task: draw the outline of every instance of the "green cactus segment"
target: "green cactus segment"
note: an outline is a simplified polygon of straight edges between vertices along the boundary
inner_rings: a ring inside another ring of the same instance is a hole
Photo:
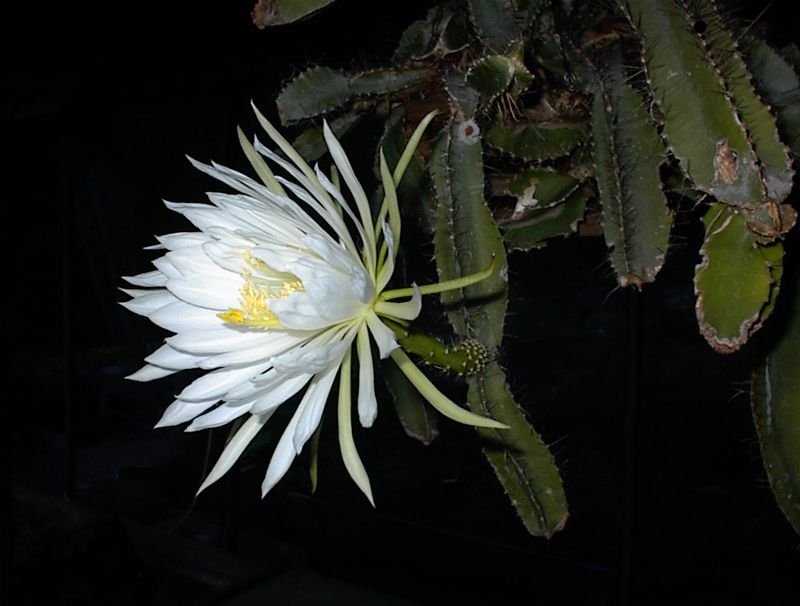
[[[516,250],[527,250],[544,247],[549,239],[561,236],[567,236],[577,231],[578,224],[585,216],[587,197],[580,192],[576,192],[563,202],[553,206],[539,209],[531,213],[526,220],[513,223],[508,223],[503,226],[503,234],[509,248]]]
[[[320,10],[335,0],[257,0],[253,12],[253,20],[260,30],[266,27],[286,24],[294,22],[307,17]]]
[[[512,221],[516,222],[525,220],[524,212],[528,210],[537,210],[560,204],[578,188],[580,182],[572,176],[557,172],[553,170],[534,169],[524,171],[510,182],[507,191],[517,199],[517,205]]]
[[[739,113],[759,162],[767,196],[778,203],[787,197],[793,187],[793,172],[787,148],[780,140],[775,117],[770,112],[770,108],[764,104],[754,90],[751,76],[739,52],[737,43],[733,36],[723,23],[711,0],[693,0],[706,25],[706,30],[702,35],[710,53],[714,58],[721,74],[725,75],[725,83],[732,99]]]
[[[800,155],[800,78],[794,67],[785,59],[762,40],[749,39],[746,57],[756,85],[765,100],[770,104],[777,115],[780,129],[786,142],[795,155]]]
[[[528,250],[545,246],[549,238],[568,235],[576,231],[577,225],[584,216],[587,201],[587,197],[578,190],[580,182],[571,176],[551,170],[533,169],[525,171],[509,182],[505,193],[514,196],[516,203],[512,215],[503,220],[501,227],[505,241],[512,250]]]
[[[291,144],[309,164],[329,152],[323,136],[322,128],[314,126],[308,128],[299,135]],[[331,129],[338,138],[345,136],[355,125],[359,123],[363,115],[356,112],[348,112],[330,121],[329,125]]]
[[[513,0],[468,0],[469,11],[472,22],[483,44],[489,51],[503,53],[516,41],[522,37],[515,18],[516,10]]]
[[[436,227],[434,240],[437,268],[441,280],[453,279],[484,270],[494,259],[498,269],[494,275],[461,291],[451,291],[441,295],[450,321],[459,336],[477,338],[492,352],[501,344],[506,306],[506,258],[502,238],[483,196],[484,178],[480,131],[473,120],[453,121],[443,130],[431,154],[429,165],[437,203]]]
[[[489,127],[485,136],[486,143],[490,146],[520,159],[528,161],[541,161],[566,156],[588,138],[588,131],[582,125],[564,122],[550,123],[512,122],[498,119]]]
[[[788,322],[779,340],[754,373],[751,402],[754,421],[758,433],[764,465],[774,494],[782,511],[797,533],[800,534],[800,375],[797,371],[800,358],[800,291],[796,282],[793,294],[793,308],[787,318]]]
[[[384,378],[387,388],[393,399],[398,417],[407,435],[429,446],[438,435],[438,413],[427,403],[414,386],[394,363],[389,361],[381,364],[381,374]]]
[[[494,260],[497,267],[496,274],[466,289],[442,294],[442,301],[456,333],[463,338],[475,338],[493,352],[501,344],[507,301],[507,265],[504,244],[483,195],[484,179],[480,134],[473,120],[454,120],[442,131],[432,152],[429,167],[438,205],[434,238],[436,262],[441,279],[451,279],[484,269]],[[509,430],[481,432],[488,442],[485,454],[527,529],[535,536],[550,536],[562,528],[567,516],[566,501],[558,472],[551,454],[518,407],[506,385],[503,370],[493,361],[486,369],[468,378],[468,404],[475,413],[495,415],[513,425]]]
[[[395,63],[402,63],[414,60],[423,60],[433,57],[442,57],[464,49],[469,43],[469,35],[463,14],[457,14],[443,6],[438,6],[431,9],[424,20],[420,20],[413,23],[403,32],[393,57]]]
[[[487,443],[484,453],[528,531],[531,535],[549,537],[564,528],[568,517],[567,504],[560,477],[552,455],[539,435],[528,422],[525,414],[516,403],[506,383],[505,375],[497,363],[493,363],[481,376],[468,379],[469,388],[468,401],[471,408],[509,425],[507,430],[477,430]]]
[[[281,121],[286,125],[317,116],[342,108],[356,98],[393,93],[424,83],[432,77],[431,70],[421,69],[401,70],[381,69],[350,75],[322,66],[318,66],[301,73],[287,84],[278,96],[276,103]]]
[[[509,55],[491,55],[478,60],[472,65],[467,74],[467,83],[480,92],[482,105],[490,103],[498,96],[507,93],[515,98],[527,89],[533,82],[533,76],[523,63],[522,45],[515,45]]]
[[[632,284],[639,288],[645,283],[652,282],[663,264],[668,245],[672,219],[661,185],[659,168],[666,160],[666,153],[655,126],[649,118],[643,101],[633,88],[623,82],[621,76],[608,76],[606,94],[595,94],[592,116],[593,148],[596,167],[596,176],[602,208],[603,231],[613,267],[620,285],[624,287]]]
[[[765,197],[759,165],[745,131],[704,42],[695,31],[687,11],[676,0],[616,0],[626,12],[633,28],[641,34],[643,55],[650,86],[664,119],[663,131],[674,154],[697,188],[729,204],[744,206],[759,202]]]
[[[714,204],[704,218],[706,233],[705,241],[700,251],[703,261],[696,267],[695,280],[695,290],[697,294],[696,310],[701,332],[712,347],[723,354],[738,350],[761,325],[774,306],[782,270],[783,245],[779,242],[766,246],[758,245],[742,214],[722,205]]]

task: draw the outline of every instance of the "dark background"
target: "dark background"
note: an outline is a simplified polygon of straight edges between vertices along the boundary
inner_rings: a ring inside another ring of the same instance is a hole
[[[528,536],[481,454],[473,430],[441,421],[441,436],[428,448],[405,437],[390,405],[384,406],[375,427],[356,436],[372,480],[378,508],[374,511],[351,483],[339,459],[334,423],[328,422],[322,436],[319,490],[311,497],[302,457],[267,499],[258,498],[270,446],[193,502],[207,453],[218,453],[226,431],[185,434],[179,428],[151,429],[174,393],[189,380],[185,373],[147,385],[123,381],[166,336],[145,320],[118,307],[120,276],[146,271],[154,254],[141,251],[156,235],[189,227],[158,200],[199,201],[215,185],[190,167],[183,154],[243,168],[234,127],[253,133],[251,98],[272,118],[279,85],[310,64],[367,68],[387,59],[405,25],[423,16],[431,2],[360,3],[341,0],[314,20],[260,32],[250,23],[251,2],[106,4],[93,6],[35,4],[6,14],[6,26],[19,40],[7,45],[6,164],[6,291],[3,318],[11,359],[7,366],[4,433],[3,595],[7,604],[384,604],[495,603],[521,592],[525,600],[545,604],[785,604],[800,571],[796,537],[777,509],[764,474],[749,409],[749,372],[759,344],[733,356],[714,354],[697,333],[691,279],[700,234],[691,214],[680,218],[679,237],[658,282],[638,296],[615,289],[600,238],[574,238],[533,253],[512,255],[511,316],[503,355],[514,389],[552,449],[562,471],[572,514],[565,530],[549,541]],[[787,42],[794,31],[786,4],[772,4],[761,21],[776,41]],[[758,16],[765,2],[742,7],[741,18]],[[357,157],[374,147],[344,141]],[[460,386],[443,375],[436,379],[457,394]]]

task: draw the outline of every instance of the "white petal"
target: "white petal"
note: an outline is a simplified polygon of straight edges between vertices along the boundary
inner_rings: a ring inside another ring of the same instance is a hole
[[[371,333],[379,349],[379,354],[381,359],[385,359],[399,346],[395,338],[394,332],[381,321],[374,312],[370,312],[366,317],[367,323]]]
[[[223,404],[203,415],[196,418],[184,431],[192,432],[224,425],[248,412],[250,407],[245,405],[234,406],[227,404]]]
[[[223,368],[206,374],[194,381],[179,394],[178,399],[199,401],[223,396],[228,391],[240,383],[245,382],[261,372],[270,365],[267,361],[258,365],[252,366]]]
[[[326,263],[310,257],[300,258],[291,271],[301,279],[306,294],[321,318],[325,318],[334,323],[351,318],[358,315],[364,304],[359,298],[353,288],[353,282],[351,276],[335,269]]]
[[[230,229],[235,229],[242,226],[240,223],[232,219],[229,215],[218,208],[207,204],[189,203],[176,203],[165,201],[166,206],[171,210],[183,215],[193,224],[202,231],[210,227],[215,226],[226,227]]]
[[[380,315],[405,320],[412,320],[416,319],[421,311],[422,305],[422,297],[420,289],[416,284],[412,284],[412,297],[408,301],[398,302],[378,300],[374,307],[375,312]]]
[[[297,438],[306,434],[311,435],[318,424],[321,413],[339,366],[333,366],[325,374],[314,377],[311,385],[307,391],[281,437],[275,449],[262,484],[262,498],[282,478],[299,452],[298,443],[301,451],[304,442]],[[315,418],[316,422],[309,434],[308,430]],[[301,418],[303,418],[304,428],[300,429]],[[309,413],[305,413],[308,408],[314,409]]]
[[[308,382],[312,376],[311,374],[301,374],[291,377],[285,377],[275,386],[254,402],[251,411],[254,414],[260,414],[271,411],[278,407],[301,390]]]
[[[132,285],[144,287],[163,287],[166,283],[166,276],[161,271],[155,270],[148,272],[142,273],[135,276],[123,276],[123,279]]]
[[[292,348],[297,347],[308,339],[308,335],[299,335],[291,333],[271,331],[263,336],[263,340],[252,346],[238,348],[225,353],[210,357],[204,360],[200,366],[202,368],[212,368],[231,365],[249,364],[269,359],[282,354]]]
[[[238,277],[229,279],[210,278],[198,276],[191,280],[177,279],[170,279],[167,284],[168,290],[178,298],[190,304],[210,309],[221,310],[237,307],[240,287],[243,283],[242,279]]]
[[[211,239],[202,232],[179,232],[156,237],[161,245],[168,250],[177,250],[184,247],[201,245]]]
[[[168,278],[175,278],[179,279],[183,277],[180,271],[178,271],[167,257],[163,256],[153,261],[153,265]]]
[[[268,468],[261,486],[262,494],[262,499],[286,473],[297,455],[293,443],[293,438],[305,400],[305,398],[298,407],[289,423],[283,433],[272,455]]]
[[[363,427],[371,427],[376,419],[378,411],[374,385],[374,374],[372,354],[367,326],[363,325],[359,328],[357,343],[357,350],[359,365],[359,378],[357,402],[357,406],[360,422]]]
[[[292,349],[272,359],[272,364],[276,371],[287,374],[314,374],[322,371],[341,358],[345,349],[351,345],[349,341],[336,341],[319,345],[313,341],[303,346]]]
[[[364,244],[365,250],[368,257],[368,270],[373,274],[375,267],[375,236],[372,227],[372,220],[369,203],[365,193],[353,170],[349,160],[340,144],[326,122],[323,122],[323,134],[332,158],[349,189],[356,203],[367,240]]]
[[[181,248],[180,250],[168,252],[165,256],[180,273],[183,278],[190,279],[195,276],[200,276],[207,278],[222,280],[230,279],[235,283],[239,282],[238,278],[240,273],[239,268],[235,271],[231,271],[224,269],[209,258],[205,251],[205,247],[214,243],[210,242],[201,246]]]
[[[351,397],[351,382],[350,378],[351,366],[351,352],[348,351],[344,358],[341,369],[338,409],[338,429],[340,449],[345,466],[352,479],[367,497],[374,508],[374,501],[368,476],[355,446],[352,430]]]
[[[271,311],[276,315],[282,327],[297,330],[318,330],[330,327],[333,322],[326,318],[322,318],[319,314],[316,307],[306,293],[298,292],[285,298],[270,300],[269,306]]]
[[[316,253],[329,264],[350,277],[351,286],[353,291],[362,303],[370,303],[375,296],[375,286],[365,269],[360,259],[351,257],[341,246],[334,243],[328,238],[315,234],[309,234],[304,238],[304,242],[309,249]]]
[[[251,416],[240,428],[227,444],[213,468],[198,490],[198,494],[222,477],[233,465],[259,431],[267,421],[271,414]]]
[[[169,345],[165,344],[144,359],[150,364],[170,369],[180,370],[184,369],[197,368],[200,361],[204,359],[202,356],[197,356],[184,353],[176,350]]]
[[[164,411],[161,418],[155,426],[157,428],[177,425],[191,420],[204,412],[219,401],[219,399],[213,399],[196,402],[187,402],[177,399]]]
[[[313,378],[304,397],[306,404],[303,408],[294,433],[293,441],[295,452],[299,454],[307,440],[311,437],[318,426],[333,383],[342,361],[343,354],[327,369]]]
[[[218,354],[235,351],[265,343],[271,342],[273,336],[267,331],[240,329],[223,324],[219,328],[210,329],[188,330],[167,338],[166,342],[176,349],[193,354]]]
[[[140,315],[147,316],[152,313],[175,301],[175,297],[166,290],[147,291],[145,295],[131,289],[121,289],[128,294],[133,294],[134,298],[128,301],[119,303],[127,309]]]
[[[191,305],[179,300],[173,302],[161,308],[147,317],[157,325],[173,332],[179,332],[193,330],[205,330],[224,327],[224,323],[217,315],[216,311]]]
[[[137,371],[126,377],[127,379],[142,382],[146,382],[158,379],[173,374],[178,371],[173,369],[169,369],[148,364]]]

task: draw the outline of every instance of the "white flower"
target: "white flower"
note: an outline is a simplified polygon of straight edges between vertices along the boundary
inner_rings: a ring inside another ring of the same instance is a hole
[[[259,121],[284,157],[240,135],[241,145],[262,183],[221,165],[192,164],[236,190],[236,194],[208,193],[211,204],[166,203],[169,208],[184,215],[199,231],[170,234],[157,238],[166,253],[154,261],[155,270],[124,279],[137,288],[123,290],[134,298],[121,304],[175,334],[146,359],[147,364],[128,378],[147,382],[191,367],[211,370],[187,386],[166,410],[156,427],[171,426],[190,421],[187,431],[216,427],[249,415],[229,442],[198,492],[224,475],[279,406],[305,388],[304,394],[275,449],[261,487],[264,495],[280,480],[318,426],[337,374],[339,378],[338,417],[340,448],[348,473],[373,503],[369,479],[354,444],[351,424],[353,344],[357,360],[357,413],[362,426],[370,427],[377,415],[371,342],[375,343],[381,358],[392,357],[420,393],[443,414],[462,423],[499,428],[506,426],[463,409],[442,395],[399,347],[383,317],[403,323],[418,317],[422,295],[464,286],[486,277],[491,270],[464,279],[424,287],[385,291],[393,272],[401,225],[395,189],[432,114],[419,125],[393,174],[381,153],[380,164],[385,199],[376,219],[345,153],[325,123],[324,137],[335,166],[333,182],[316,166],[313,170],[254,107]],[[340,175],[354,203],[354,211],[338,187]],[[284,170],[286,177],[275,176],[264,158]]]

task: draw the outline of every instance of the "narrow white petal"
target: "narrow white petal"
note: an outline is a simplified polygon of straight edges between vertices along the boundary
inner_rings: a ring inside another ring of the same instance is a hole
[[[179,300],[175,301],[159,309],[148,316],[150,320],[159,326],[175,333],[192,330],[199,330],[222,329],[225,323],[217,316],[217,311],[191,305]]]
[[[196,418],[184,431],[191,432],[222,426],[239,417],[249,412],[249,406],[245,405],[241,405],[233,406],[229,404],[223,404],[205,414]]]
[[[209,329],[187,330],[167,338],[166,342],[176,349],[193,354],[219,354],[227,352],[232,352],[270,342],[273,337],[268,331],[245,330],[223,324],[217,328]]]
[[[371,427],[376,419],[378,411],[374,385],[374,373],[371,346],[369,340],[369,333],[366,324],[362,324],[359,330],[357,340],[357,350],[359,365],[359,378],[357,402],[357,406],[360,422],[363,427]]]
[[[360,215],[360,222],[366,238],[364,245],[368,271],[374,276],[376,265],[376,245],[374,232],[372,228],[372,218],[369,203],[363,188],[357,178],[343,149],[325,121],[323,125],[323,134],[332,158],[352,195]]]
[[[145,358],[147,363],[165,368],[179,370],[194,368],[198,368],[198,363],[204,359],[203,357],[184,353],[176,350],[167,343]]]
[[[157,239],[162,246],[168,250],[177,250],[185,247],[201,245],[210,240],[209,236],[202,232],[178,232],[161,236],[157,236]],[[168,206],[170,204],[165,202]]]
[[[148,316],[167,305],[175,301],[175,297],[166,290],[148,291],[144,294],[131,289],[121,289],[128,294],[135,297],[131,300],[119,303],[125,308],[137,314],[144,316]]]
[[[380,315],[403,320],[412,320],[416,319],[421,311],[422,305],[422,298],[420,288],[415,284],[411,284],[412,296],[410,300],[402,302],[393,302],[378,300],[374,307],[375,312]]]
[[[213,399],[196,402],[187,402],[177,399],[164,411],[162,416],[155,426],[157,428],[177,425],[191,420],[204,412],[219,401],[219,399]]]
[[[311,299],[306,293],[300,292],[291,295],[285,298],[272,300],[269,304],[271,310],[277,317],[282,327],[294,330],[319,330],[328,328],[334,323],[330,319],[321,317]]]
[[[297,454],[301,452],[304,445],[313,434],[318,426],[334,380],[341,364],[341,356],[328,369],[314,376],[304,397],[306,403],[298,420],[293,439],[294,448]]]
[[[293,436],[299,419],[300,407],[297,410],[284,431],[274,451],[261,486],[262,498],[269,492],[286,473],[297,455],[293,443]]]
[[[311,374],[301,374],[290,377],[284,377],[279,383],[256,400],[251,409],[252,414],[261,414],[271,411],[275,409],[297,393],[308,383],[312,376]]]
[[[177,279],[170,279],[166,286],[173,295],[189,304],[216,310],[224,310],[238,306],[239,290],[243,282],[240,277],[225,279],[202,277],[198,275],[191,280]]]
[[[268,420],[271,414],[251,416],[238,430],[225,447],[216,463],[198,490],[198,494],[206,488],[218,480],[230,469],[249,444]]]
[[[370,312],[366,317],[367,323],[371,333],[375,341],[378,346],[380,358],[385,359],[390,355],[392,351],[396,350],[399,346],[395,338],[394,332],[382,322],[374,312]]]
[[[356,448],[352,431],[351,399],[352,395],[350,373],[351,375],[351,352],[347,351],[341,367],[338,409],[338,429],[340,449],[345,466],[352,479],[367,497],[372,505],[375,506],[369,478]]]
[[[318,344],[313,341],[301,347],[295,348],[273,358],[271,363],[277,372],[288,374],[295,374],[299,373],[316,374],[327,368],[336,361],[340,360],[349,342],[340,341]]]
[[[308,335],[299,335],[291,333],[271,331],[264,335],[263,342],[259,341],[256,345],[234,349],[228,352],[209,357],[200,364],[200,368],[213,368],[232,365],[250,364],[284,354],[288,350],[297,347],[308,339]]]
[[[387,223],[381,219],[380,224],[383,231],[386,249],[382,250],[380,265],[376,281],[378,292],[382,291],[388,284],[394,272],[395,266],[395,259],[396,253],[394,239]]]
[[[194,225],[202,231],[213,226],[219,226],[234,229],[242,226],[237,222],[232,220],[230,216],[225,213],[218,208],[207,204],[193,203],[176,203],[165,201],[165,205],[171,210],[183,215]]]
[[[126,377],[127,379],[142,382],[146,382],[158,379],[173,374],[178,371],[175,370],[147,364],[137,371]]]
[[[360,259],[352,257],[339,245],[333,243],[329,238],[316,234],[309,234],[304,238],[304,242],[310,250],[316,253],[329,264],[350,277],[351,288],[362,303],[370,303],[375,295],[375,285],[363,265]]]
[[[245,382],[261,372],[270,365],[267,361],[259,365],[249,366],[224,368],[210,372],[195,380],[178,395],[179,399],[190,401],[199,401],[222,396],[228,391],[240,383]]]
[[[149,287],[163,287],[166,283],[166,276],[161,271],[155,270],[148,272],[142,273],[135,276],[123,276],[123,279],[134,286]]]
[[[173,278],[179,279],[183,277],[181,273],[171,262],[166,256],[159,257],[153,261],[153,265],[157,268],[157,270],[164,274],[168,279]]]
[[[180,273],[183,278],[190,279],[197,275],[204,279],[209,278],[220,280],[230,280],[235,284],[240,283],[239,275],[244,263],[242,258],[242,264],[233,271],[222,268],[206,254],[206,247],[214,243],[208,242],[201,246],[188,247],[169,252],[165,256]]]

